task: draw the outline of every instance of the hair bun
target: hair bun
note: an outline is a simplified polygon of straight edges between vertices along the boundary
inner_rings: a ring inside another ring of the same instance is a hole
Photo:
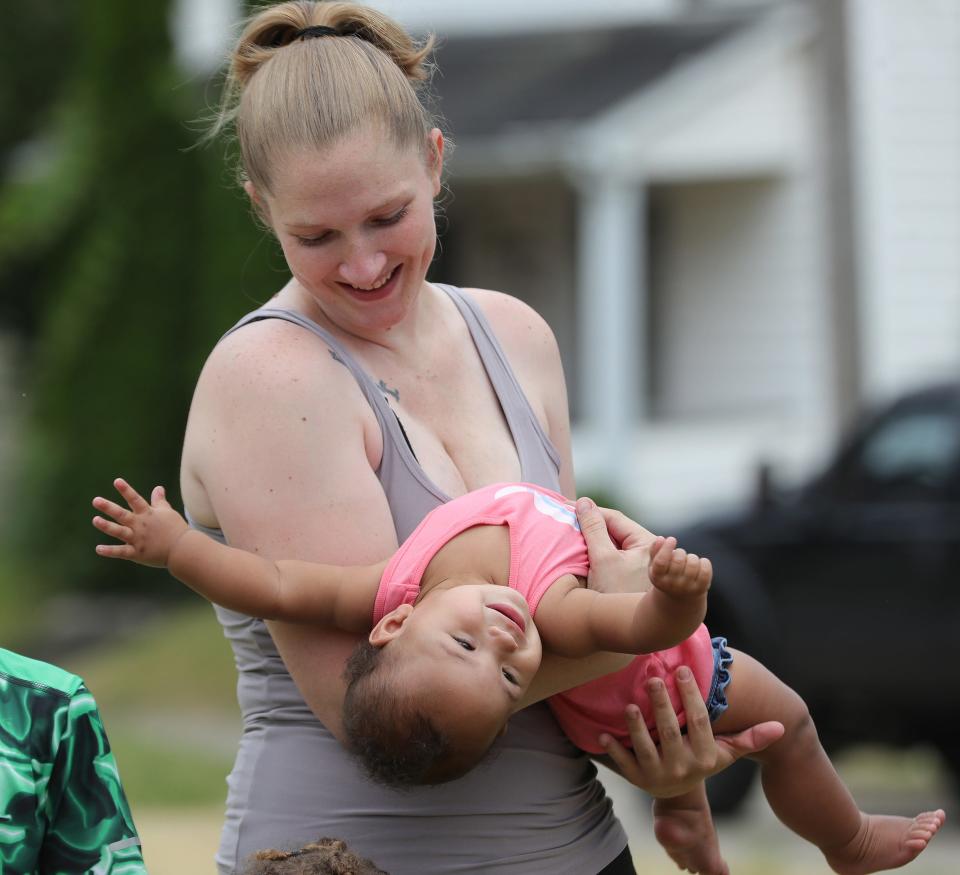
[[[377,116],[396,144],[421,146],[436,120],[428,105],[433,102],[426,83],[430,73],[428,58],[434,44],[433,36],[417,43],[401,25],[379,11],[359,4],[332,0],[291,0],[261,7],[247,20],[232,55],[220,108],[208,137],[213,137],[233,125],[240,148],[245,179],[268,192],[274,159],[293,148],[323,149],[344,133]]]

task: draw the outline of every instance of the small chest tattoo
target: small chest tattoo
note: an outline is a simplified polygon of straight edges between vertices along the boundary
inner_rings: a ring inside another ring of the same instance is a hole
[[[387,394],[391,395],[395,400],[395,401],[399,402],[399,389],[397,388],[392,389],[387,386],[385,382],[381,379],[377,384],[380,389]]]

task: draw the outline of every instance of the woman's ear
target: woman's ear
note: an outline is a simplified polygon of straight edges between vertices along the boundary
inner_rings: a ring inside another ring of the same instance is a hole
[[[371,631],[368,640],[374,647],[382,647],[400,635],[404,624],[412,613],[414,607],[409,604],[402,604],[382,618]]]
[[[269,225],[269,213],[265,202],[250,179],[243,182],[243,188],[250,200],[253,208],[261,219]]]
[[[434,190],[434,197],[438,196],[441,190],[442,178],[444,143],[443,135],[439,128],[432,128],[428,134],[427,147],[427,164]]]

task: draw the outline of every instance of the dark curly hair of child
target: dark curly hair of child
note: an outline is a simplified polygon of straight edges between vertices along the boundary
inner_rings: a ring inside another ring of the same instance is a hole
[[[349,748],[369,776],[379,783],[398,789],[442,783],[459,778],[483,761],[497,735],[496,730],[476,744],[454,749],[449,736],[424,711],[402,682],[402,671],[388,652],[389,647],[377,647],[363,640],[357,646],[346,663],[343,677],[347,685],[343,708],[343,725]]]
[[[268,850],[256,851],[243,875],[390,875],[369,860],[358,856],[340,839],[321,838],[295,851]]]

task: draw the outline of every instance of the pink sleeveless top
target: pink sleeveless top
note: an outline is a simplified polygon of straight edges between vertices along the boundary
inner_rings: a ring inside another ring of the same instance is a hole
[[[564,496],[545,488],[525,483],[490,485],[449,501],[429,513],[394,555],[383,574],[374,609],[374,623],[401,604],[415,602],[424,570],[438,550],[455,536],[476,525],[507,525],[509,530],[510,556],[509,586],[524,595],[533,616],[545,591],[564,574],[586,576],[589,568],[587,552],[574,509]],[[601,733],[609,733],[626,745],[631,744],[624,719],[625,706],[635,702],[641,709],[651,730],[654,726],[652,711],[645,690],[645,681],[654,676],[663,678],[682,726],[686,719],[672,673],[683,664],[692,668],[704,699],[709,693],[713,677],[714,659],[710,636],[703,624],[692,636],[669,650],[637,656],[626,668],[558,695],[547,701],[566,735],[583,751],[603,753],[597,739]]]

